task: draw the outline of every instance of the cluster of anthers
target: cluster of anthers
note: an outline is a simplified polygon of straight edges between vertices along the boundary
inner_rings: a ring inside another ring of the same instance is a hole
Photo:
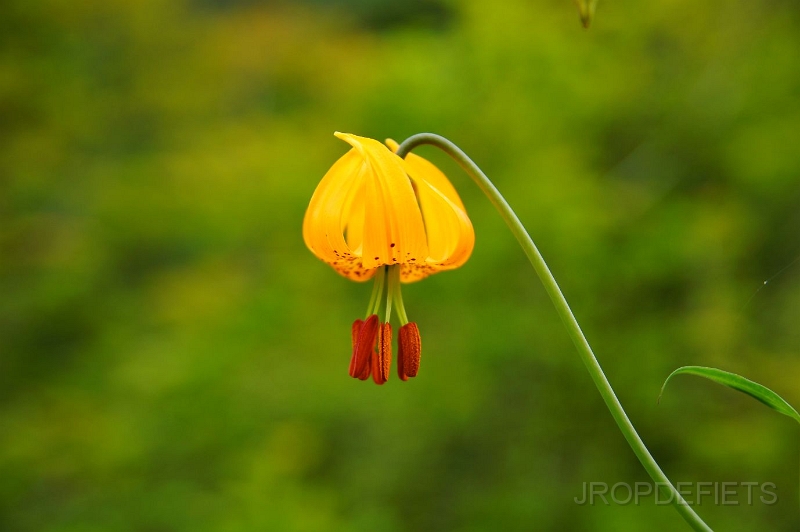
[[[371,374],[375,383],[382,384],[388,380],[392,361],[392,328],[390,322],[393,294],[400,298],[400,271],[398,266],[386,266],[380,268],[377,274],[367,318],[365,320],[357,319],[352,325],[352,346],[353,350],[349,370],[350,376],[365,381]],[[397,367],[398,375],[403,381],[416,376],[419,368],[421,351],[421,338],[416,323],[407,321],[401,299],[397,309],[401,325],[398,332],[398,346]],[[381,308],[384,279],[388,277],[388,282],[386,310],[383,321],[378,317]]]
[[[330,265],[340,274],[354,281],[375,280],[365,320],[357,319],[352,326],[352,354],[349,370],[351,377],[366,380],[371,374],[377,385],[388,381],[392,359],[392,330],[390,320],[393,307],[399,319],[397,368],[401,381],[416,376],[420,365],[421,341],[417,324],[408,320],[401,296],[401,283],[413,282],[440,271],[457,268],[466,262],[474,246],[474,231],[459,196],[445,175],[429,161],[411,153],[404,158],[395,155],[398,144],[388,139],[385,145],[373,139],[335,132],[336,136],[353,147],[331,167],[315,190],[304,218],[303,234],[306,245],[316,256]]]

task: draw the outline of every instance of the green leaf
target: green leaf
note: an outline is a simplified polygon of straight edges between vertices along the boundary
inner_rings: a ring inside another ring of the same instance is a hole
[[[790,417],[800,423],[800,414],[786,401],[773,391],[757,383],[736,374],[713,368],[697,366],[686,366],[678,369],[669,375],[662,386],[659,396],[659,402],[668,382],[675,376],[679,374],[686,374],[700,376],[744,393],[752,397],[780,413]]]

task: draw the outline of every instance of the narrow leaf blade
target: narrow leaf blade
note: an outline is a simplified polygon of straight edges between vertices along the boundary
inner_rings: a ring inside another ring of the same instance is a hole
[[[659,402],[668,382],[675,376],[681,374],[700,376],[746,394],[761,402],[780,413],[790,417],[800,424],[800,415],[792,406],[776,393],[762,385],[747,379],[739,375],[714,368],[695,366],[686,366],[677,369],[669,375],[662,386],[659,396]]]

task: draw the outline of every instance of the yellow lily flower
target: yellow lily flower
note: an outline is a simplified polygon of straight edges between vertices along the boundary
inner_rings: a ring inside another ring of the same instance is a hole
[[[415,375],[419,364],[420,341],[417,326],[408,322],[400,295],[400,283],[416,281],[439,271],[457,268],[466,262],[474,246],[474,231],[459,196],[444,174],[430,162],[411,153],[404,160],[396,155],[397,143],[388,139],[386,146],[375,140],[337,132],[336,136],[353,147],[328,170],[314,193],[304,218],[303,234],[306,245],[316,256],[330,265],[343,276],[360,282],[375,277],[375,286],[365,322],[358,319],[353,326],[353,356],[350,370],[351,376],[366,380],[371,372],[374,380],[380,384],[386,381],[391,354],[391,327],[389,323],[393,300],[400,318],[398,370],[402,379]],[[388,278],[385,319],[379,320],[377,315],[382,306],[384,278]]]

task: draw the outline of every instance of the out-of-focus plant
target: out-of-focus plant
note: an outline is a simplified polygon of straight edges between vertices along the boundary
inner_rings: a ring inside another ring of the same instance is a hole
[[[575,0],[579,11],[581,22],[585,28],[589,28],[593,19],[597,4],[598,0]]]

